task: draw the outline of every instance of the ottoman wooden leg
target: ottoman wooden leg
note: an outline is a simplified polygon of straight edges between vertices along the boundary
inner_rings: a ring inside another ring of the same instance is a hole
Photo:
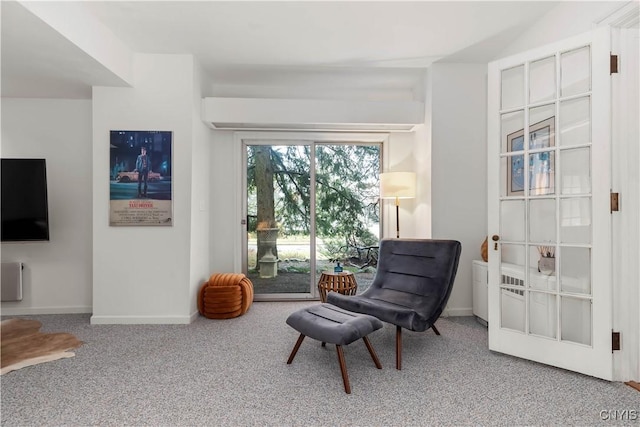
[[[401,370],[402,358],[402,330],[400,326],[396,326],[396,368],[397,370]]]
[[[305,337],[305,335],[301,334],[300,335],[291,353],[287,362],[287,364],[291,364],[299,348]]]
[[[345,390],[346,393],[349,394],[351,393],[350,385],[346,367],[346,364],[342,347],[341,345],[336,345],[337,352],[342,376]]]
[[[366,336],[362,338],[373,360],[375,365],[378,369],[382,369],[382,366],[376,353],[368,338]]]

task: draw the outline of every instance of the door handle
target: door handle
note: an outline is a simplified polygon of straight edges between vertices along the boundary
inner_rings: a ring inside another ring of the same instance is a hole
[[[498,235],[494,235],[493,234],[492,239],[494,242],[494,250],[498,250],[498,245],[499,237]]]

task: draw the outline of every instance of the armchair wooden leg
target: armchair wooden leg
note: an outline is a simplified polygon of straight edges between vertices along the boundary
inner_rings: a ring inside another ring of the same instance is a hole
[[[300,335],[291,353],[287,362],[287,364],[291,364],[299,348],[305,337],[305,335],[301,334]]]
[[[402,348],[402,337],[401,333],[402,329],[400,326],[396,326],[396,368],[397,370],[401,370]]]
[[[337,353],[344,385],[345,391],[347,394],[351,394],[350,384],[347,372],[345,360],[343,350],[341,345],[336,345]]]
[[[436,329],[435,324],[432,324],[431,327],[435,333],[437,335],[441,335],[437,328]]]
[[[375,365],[378,369],[382,369],[382,366],[376,353],[368,338],[366,336],[362,338],[373,360]]]

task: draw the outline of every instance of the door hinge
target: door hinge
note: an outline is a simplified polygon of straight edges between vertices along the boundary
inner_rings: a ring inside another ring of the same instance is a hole
[[[612,352],[615,351],[619,351],[621,348],[621,341],[620,332],[616,332],[612,331]]]
[[[615,55],[611,54],[610,57],[610,74],[613,74],[618,73],[618,55]]]
[[[615,192],[611,192],[610,195],[610,208],[611,212],[615,212],[619,211],[619,201],[620,203],[619,197],[619,193]]]

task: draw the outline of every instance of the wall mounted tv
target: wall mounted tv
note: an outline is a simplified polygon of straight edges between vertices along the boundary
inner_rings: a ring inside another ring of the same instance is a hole
[[[46,165],[45,159],[7,158],[2,158],[0,166],[1,170],[1,198],[0,202],[1,228],[1,241],[6,242],[35,241],[49,241],[49,235]]]

